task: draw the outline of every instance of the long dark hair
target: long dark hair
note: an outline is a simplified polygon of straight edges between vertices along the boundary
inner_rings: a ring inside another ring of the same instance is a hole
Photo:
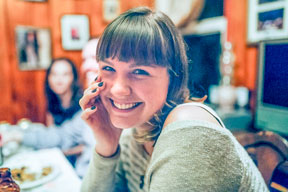
[[[140,133],[138,132],[134,132],[134,137],[140,141],[155,140],[160,134],[164,121],[171,110],[178,104],[183,103],[185,99],[189,96],[189,92],[187,88],[187,59],[184,42],[182,36],[168,16],[160,12],[154,12],[146,7],[140,7],[129,10],[122,14],[109,24],[100,38],[98,44],[96,53],[98,62],[110,58],[116,58],[125,62],[133,60],[135,63],[148,64],[146,65],[155,64],[160,66],[167,67],[170,80],[166,102],[164,106],[151,120],[147,122],[147,125],[154,127],[147,132]]]
[[[52,115],[54,119],[54,123],[57,125],[61,125],[65,120],[70,119],[71,119],[76,112],[80,110],[79,101],[82,95],[82,89],[79,82],[78,77],[78,73],[75,65],[70,59],[62,57],[63,58],[56,58],[52,60],[51,64],[47,70],[45,78],[45,92],[47,99],[47,104],[48,104],[47,108],[48,110]],[[61,102],[60,98],[54,92],[50,87],[48,80],[48,78],[51,72],[51,70],[54,64],[59,61],[66,61],[71,67],[73,75],[73,81],[71,86],[72,94],[70,105],[70,107],[66,109],[63,108]]]

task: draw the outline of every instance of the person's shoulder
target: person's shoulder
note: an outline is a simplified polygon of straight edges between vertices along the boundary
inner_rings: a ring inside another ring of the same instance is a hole
[[[179,175],[182,175],[181,182],[193,191],[202,191],[208,187],[215,187],[215,191],[232,191],[239,188],[242,179],[243,167],[240,156],[240,146],[229,130],[222,127],[219,123],[209,121],[209,117],[199,117],[202,115],[208,115],[196,106],[188,105],[184,104],[174,109],[170,114],[174,117],[161,133],[154,148],[151,160],[151,165],[148,170],[148,177],[153,174],[154,179],[153,183],[158,175],[161,179],[164,175],[169,175],[169,179],[178,181]],[[209,181],[202,179],[210,177]],[[165,184],[170,182],[166,180]]]
[[[216,113],[210,108],[204,104],[200,103],[192,102],[194,103],[187,103],[179,105],[172,110],[167,117],[164,123],[163,127],[165,127],[170,124],[179,121],[185,121],[189,120],[189,121],[193,120],[198,121],[203,121],[215,124],[215,125],[222,126],[217,119]]]

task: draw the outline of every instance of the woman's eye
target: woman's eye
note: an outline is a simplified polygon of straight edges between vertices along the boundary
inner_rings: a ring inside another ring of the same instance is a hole
[[[133,74],[141,75],[145,75],[149,76],[150,74],[146,71],[141,69],[137,69],[133,71]]]
[[[106,71],[110,71],[115,72],[115,68],[114,70],[113,68],[109,66],[106,66],[102,67],[102,70]]]

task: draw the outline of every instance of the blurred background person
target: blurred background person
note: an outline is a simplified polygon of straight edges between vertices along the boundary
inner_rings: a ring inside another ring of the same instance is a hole
[[[80,117],[81,113],[79,109],[79,97],[81,97],[82,91],[81,87],[79,86],[77,70],[74,63],[67,58],[58,58],[53,60],[51,65],[47,71],[45,85],[46,92],[48,103],[48,110],[47,121],[48,127],[43,126],[41,127],[38,123],[36,127],[32,125],[27,131],[21,132],[17,131],[2,133],[4,143],[11,141],[16,141],[26,146],[36,149],[49,148],[56,147],[60,148],[74,167],[76,172],[80,178],[82,178],[87,169],[95,142],[92,131]]]
[[[62,124],[66,120],[70,119],[80,110],[79,101],[83,92],[78,80],[78,75],[76,67],[74,63],[70,59],[64,58],[58,58],[53,60],[51,65],[47,70],[45,81],[45,91],[47,99],[47,113],[46,122],[48,126],[54,124],[58,126]]]
[[[99,70],[99,65],[97,61],[96,60],[96,49],[98,41],[98,38],[94,38],[90,40],[89,40],[82,50],[82,56],[83,62],[81,68],[81,74],[83,74],[85,81],[85,87],[88,87],[90,83],[94,81],[98,74]]]
[[[47,100],[47,109],[46,122],[47,126],[55,125],[56,126],[61,126],[66,120],[70,120],[80,109],[79,103],[78,103],[83,91],[78,80],[78,73],[75,65],[70,59],[66,58],[55,58],[47,70],[45,80],[45,92]],[[79,145],[70,150],[65,151],[65,155],[72,165],[74,166],[78,155],[81,153],[83,145]]]

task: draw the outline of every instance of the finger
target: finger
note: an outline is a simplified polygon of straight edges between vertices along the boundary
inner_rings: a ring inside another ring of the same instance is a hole
[[[98,87],[92,90],[86,91],[86,92],[80,100],[79,103],[82,109],[83,110],[87,108],[91,107],[97,103],[96,101],[100,99],[99,98],[100,91],[104,89],[105,87],[103,82],[101,87],[100,88],[98,84]],[[99,85],[101,83],[100,81]]]
[[[94,80],[94,81],[91,82],[90,85],[96,82],[100,82],[101,80],[101,76],[99,75],[97,75]]]
[[[99,74],[95,79],[94,82],[100,82],[102,78],[101,77]]]
[[[98,84],[95,82],[93,82],[93,84],[92,82],[88,88],[84,90],[84,94],[86,94],[90,92],[98,87]]]
[[[79,104],[81,108],[83,111],[87,108],[91,107],[92,100],[94,97],[89,94],[84,95],[79,101]]]
[[[87,94],[91,92],[95,92],[95,89],[102,88],[103,89],[104,82],[93,82],[84,92],[84,94]]]
[[[97,111],[97,107],[96,106],[92,106],[92,107],[86,109],[82,112],[81,117],[84,121],[89,119],[90,116],[91,118],[91,115]]]
[[[84,92],[85,95],[85,91],[86,92],[90,90],[92,90],[96,88],[98,83],[101,82],[101,78],[102,80],[101,76],[97,75],[99,76],[95,76],[97,77],[94,79],[95,80],[91,82],[88,87]]]

